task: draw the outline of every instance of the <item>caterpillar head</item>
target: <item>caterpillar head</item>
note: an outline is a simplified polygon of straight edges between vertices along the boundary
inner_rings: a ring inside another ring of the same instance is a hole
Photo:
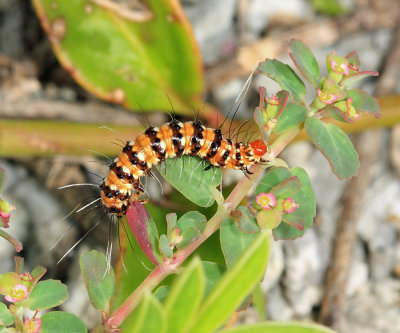
[[[252,147],[254,156],[259,159],[267,152],[267,147],[262,140],[258,139],[251,142],[250,145]]]

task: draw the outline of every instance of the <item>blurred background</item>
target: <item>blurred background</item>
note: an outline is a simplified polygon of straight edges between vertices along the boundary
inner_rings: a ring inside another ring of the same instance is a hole
[[[396,0],[223,0],[141,1],[137,0],[35,1],[36,13],[31,2],[26,0],[0,0],[0,166],[7,170],[8,182],[2,197],[17,208],[12,215],[9,232],[23,243],[27,270],[39,264],[48,268],[47,278],[60,279],[69,285],[70,298],[62,309],[78,314],[92,328],[99,319],[91,309],[79,271],[78,254],[93,248],[104,249],[107,244],[109,223],[103,223],[86,237],[60,264],[55,264],[98,220],[97,214],[73,214],[64,218],[78,204],[99,196],[96,188],[72,188],[57,190],[60,186],[77,183],[100,183],[108,169],[105,155],[114,158],[120,151],[120,140],[132,139],[144,129],[142,123],[160,125],[169,120],[168,111],[183,120],[192,120],[197,115],[210,126],[215,127],[228,113],[252,70],[265,58],[276,58],[291,64],[286,47],[291,38],[300,38],[311,48],[321,66],[325,67],[325,56],[333,50],[340,56],[356,49],[360,57],[362,70],[378,70],[381,76],[362,81],[361,88],[378,96],[383,116],[380,120],[362,121],[352,127],[354,142],[362,163],[358,179],[340,182],[332,173],[326,160],[307,140],[294,142],[281,155],[291,166],[302,166],[309,173],[317,198],[317,215],[313,227],[299,240],[273,242],[272,256],[262,287],[266,296],[265,315],[270,320],[318,320],[343,332],[400,332],[400,126],[396,125],[400,118],[400,1]],[[167,184],[163,184],[163,195],[157,182],[149,180],[146,189],[153,205],[148,205],[160,219],[169,211],[180,211],[177,203],[180,199]],[[266,86],[270,95],[278,87],[265,77],[256,75],[238,113],[238,118],[249,119],[258,103],[258,85]],[[4,240],[0,240],[0,273],[13,270],[15,249]],[[252,323],[261,315],[251,307],[240,314],[240,321]],[[228,190],[241,174],[225,172],[224,188]],[[209,256],[217,242],[211,241],[204,253]],[[51,252],[49,248],[62,235],[66,235]],[[148,274],[139,264],[140,276]]]

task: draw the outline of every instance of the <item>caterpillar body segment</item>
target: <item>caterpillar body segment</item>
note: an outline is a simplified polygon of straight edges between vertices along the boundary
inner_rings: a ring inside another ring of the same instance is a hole
[[[139,177],[149,175],[152,166],[159,164],[168,158],[177,158],[183,155],[199,156],[215,167],[238,169],[248,173],[249,166],[265,161],[261,158],[267,150],[267,146],[260,140],[256,140],[247,145],[241,142],[234,143],[229,139],[224,139],[220,129],[214,129],[203,126],[200,121],[181,123],[177,119],[158,127],[149,127],[133,141],[128,141],[118,157],[112,163],[107,177],[100,187],[102,203],[106,211],[117,216],[123,216],[133,201],[140,201],[140,197],[144,190]]]

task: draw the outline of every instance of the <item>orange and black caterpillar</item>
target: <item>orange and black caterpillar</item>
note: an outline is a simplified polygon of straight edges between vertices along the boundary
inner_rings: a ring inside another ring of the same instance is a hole
[[[155,127],[149,127],[133,141],[128,141],[120,154],[112,163],[107,177],[100,187],[102,204],[107,212],[119,216],[124,215],[132,202],[138,201],[144,190],[139,178],[149,174],[152,166],[160,163],[168,158],[181,157],[182,155],[199,156],[211,164],[207,168],[215,167],[239,169],[247,173],[250,166],[265,161],[261,158],[267,152],[267,147],[260,139],[247,144],[240,142],[234,143],[229,139],[224,139],[220,129],[214,129],[203,126],[200,121],[181,123],[177,119],[163,125],[159,128]]]

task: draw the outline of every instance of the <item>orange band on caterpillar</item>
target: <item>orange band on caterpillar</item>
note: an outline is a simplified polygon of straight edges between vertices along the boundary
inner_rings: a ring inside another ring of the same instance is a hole
[[[260,140],[256,140],[247,145],[240,142],[234,143],[229,139],[224,139],[220,129],[205,128],[200,121],[182,123],[174,120],[159,127],[149,127],[133,141],[128,141],[119,156],[112,163],[107,177],[101,186],[101,200],[107,212],[120,216],[126,213],[127,209],[133,201],[138,201],[144,190],[139,177],[147,175],[152,167],[169,158],[181,157],[182,155],[199,156],[215,167],[238,169],[248,173],[249,166],[265,161],[261,158],[267,152],[267,146]]]

